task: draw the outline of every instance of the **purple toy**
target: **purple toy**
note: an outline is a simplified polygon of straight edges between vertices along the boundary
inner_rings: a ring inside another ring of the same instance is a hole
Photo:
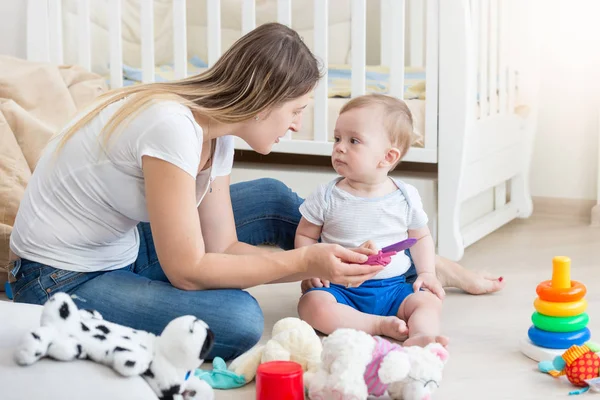
[[[391,257],[402,251],[403,251],[413,246],[417,241],[417,239],[410,238],[386,247],[381,250],[377,254],[369,256],[367,261],[362,264],[367,265],[377,265],[377,264],[385,266],[391,262]]]

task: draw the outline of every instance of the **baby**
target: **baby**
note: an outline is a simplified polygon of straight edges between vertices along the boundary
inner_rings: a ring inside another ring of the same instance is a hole
[[[343,286],[314,278],[302,282],[303,295],[297,307],[300,317],[322,333],[329,334],[339,328],[354,328],[372,335],[381,335],[404,341],[405,346],[417,345],[424,346],[434,341],[446,346],[449,340],[440,334],[442,300],[445,294],[435,274],[435,247],[427,225],[428,219],[417,191],[414,187],[389,177],[388,173],[400,162],[410,147],[413,128],[410,110],[402,100],[382,95],[365,95],[350,100],[341,110],[336,125],[332,164],[339,177],[331,182],[321,186],[307,198],[300,208],[302,218],[296,233],[295,246],[300,247],[316,243],[320,237],[323,243],[336,243],[348,248],[366,247],[377,250],[408,238],[418,239],[409,254],[401,252],[392,257],[391,263],[375,276],[358,287]],[[406,282],[405,274],[414,262],[418,276],[413,285]]]

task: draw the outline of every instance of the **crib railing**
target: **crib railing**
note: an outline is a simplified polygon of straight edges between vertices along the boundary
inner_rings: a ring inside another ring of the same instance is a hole
[[[426,68],[426,86],[424,148],[411,148],[406,161],[437,162],[438,133],[439,19],[439,0],[380,0],[380,59],[381,65],[389,67],[390,94],[403,98],[404,90],[405,65]],[[507,0],[456,0],[469,4],[476,64],[472,79],[476,79],[472,99],[476,109],[476,119],[508,112],[515,107],[515,75],[508,62],[509,47],[506,39],[509,26]],[[28,42],[28,59],[63,63],[62,0],[29,0],[27,32]],[[275,151],[295,153],[330,155],[332,143],[328,139],[328,78],[325,67],[325,76],[314,92],[313,140],[283,140],[275,147]],[[349,0],[351,7],[351,97],[365,93],[367,60],[366,0]],[[125,0],[109,0],[106,4],[108,17],[110,44],[110,86],[114,88],[123,86],[123,55],[121,11]],[[139,0],[140,13],[142,82],[153,82],[155,65],[153,0]],[[175,78],[187,77],[186,0],[172,0],[173,14],[173,59]],[[221,0],[206,0],[208,65],[212,66],[222,53],[221,28]],[[328,66],[328,34],[329,0],[314,0],[314,52],[324,65]],[[91,68],[91,43],[90,0],[78,0],[78,63],[87,68]],[[256,0],[243,0],[241,34],[246,33],[256,26]],[[292,26],[292,0],[277,0],[277,18],[280,23]],[[244,143],[239,143],[240,148],[247,148]],[[457,47],[467,45],[456,42]],[[409,49],[405,59],[405,46]]]
[[[410,66],[425,66],[427,79],[425,149],[416,149],[415,161],[437,162],[437,58],[438,0],[390,0],[381,0],[381,64],[390,67],[390,94],[403,98],[404,89],[406,28],[410,24]],[[62,32],[62,0],[30,0],[28,6],[28,59],[48,62],[63,63]],[[324,68],[325,75],[314,92],[314,140],[294,140],[290,143],[290,132],[275,151],[330,155],[332,143],[328,141],[328,70]],[[366,93],[366,46],[367,42],[366,17],[366,0],[351,0],[351,28],[351,97]],[[107,11],[109,30],[110,87],[115,88],[123,86],[122,0],[107,0]],[[153,0],[140,0],[141,52],[142,82],[153,82],[155,65]],[[173,0],[173,61],[175,78],[187,77],[186,0]],[[212,66],[221,55],[221,0],[206,0],[208,65]],[[314,52],[324,66],[328,65],[328,14],[329,5],[327,0],[314,0]],[[91,68],[91,43],[90,0],[78,0],[78,63],[87,69]],[[255,0],[242,0],[242,35],[256,26],[256,9]],[[291,27],[292,19],[292,0],[277,0],[277,21]],[[410,5],[410,16],[415,22],[407,25],[406,6]]]
[[[470,9],[472,28],[472,34],[475,65],[475,73],[473,77],[476,81],[475,85],[477,97],[471,100],[478,105],[477,118],[482,119],[500,114],[506,114],[513,110],[516,104],[516,75],[515,68],[510,62],[513,57],[511,52],[514,47],[513,36],[510,32],[511,28],[511,22],[510,15],[513,15],[514,0],[470,0]]]

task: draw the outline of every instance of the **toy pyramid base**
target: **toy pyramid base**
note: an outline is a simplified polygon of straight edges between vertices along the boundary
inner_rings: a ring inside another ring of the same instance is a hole
[[[541,347],[534,344],[529,340],[530,339],[526,337],[520,341],[520,349],[523,354],[529,358],[533,360],[538,362],[545,361],[552,361],[556,356],[560,356],[568,349],[553,349]]]

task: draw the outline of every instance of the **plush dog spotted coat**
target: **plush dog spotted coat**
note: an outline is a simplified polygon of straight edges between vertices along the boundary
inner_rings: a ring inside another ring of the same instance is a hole
[[[88,359],[108,366],[124,376],[142,375],[161,400],[178,399],[205,399],[210,400],[214,398],[213,390],[207,383],[195,377],[193,371],[201,365],[213,346],[214,336],[206,324],[193,316],[184,316],[175,319],[168,324],[160,336],[106,321],[97,311],[78,309],[70,296],[64,293],[57,293],[49,299],[43,308],[40,327],[25,335],[15,354],[15,361],[21,365],[30,365],[44,357],[65,361],[77,359]]]

